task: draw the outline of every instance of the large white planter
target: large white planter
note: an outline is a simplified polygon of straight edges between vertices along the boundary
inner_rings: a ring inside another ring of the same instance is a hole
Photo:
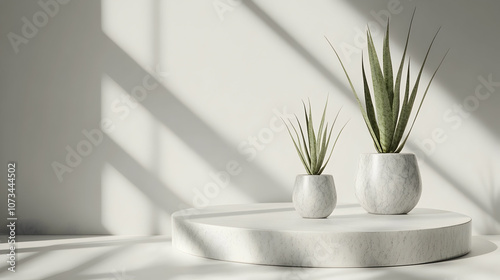
[[[375,214],[405,214],[411,211],[416,205],[420,199],[422,187],[420,174],[418,164],[414,154],[405,154],[390,153],[386,154],[361,154],[356,181],[356,195],[360,204],[367,212]]]
[[[304,218],[327,218],[333,211],[337,202],[337,197],[334,182],[332,175],[297,175],[293,192],[293,204],[297,212]]]

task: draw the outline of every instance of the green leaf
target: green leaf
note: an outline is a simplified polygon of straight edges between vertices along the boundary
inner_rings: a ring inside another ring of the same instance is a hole
[[[385,80],[381,70],[377,54],[373,42],[370,30],[368,30],[367,36],[369,57],[371,69],[376,108],[377,112],[380,137],[380,143],[384,152],[388,151],[391,147],[394,130],[394,123],[392,119],[392,109],[389,100]]]
[[[308,136],[310,153],[311,161],[311,170],[314,170],[316,166],[317,162],[317,158],[316,139],[313,124],[312,113],[311,106],[309,100],[309,113],[308,111],[309,116],[307,122],[307,132]]]
[[[383,51],[383,66],[386,88],[387,91],[389,102],[392,108],[394,96],[393,87],[393,72],[389,43],[389,20],[388,18],[386,32],[384,40]]]
[[[330,152],[330,154],[328,158],[324,164],[319,171],[320,172],[316,175],[320,175],[323,171],[328,163],[332,155],[333,151],[340,136],[342,132],[348,123],[347,121],[342,128],[337,136],[335,141]],[[332,127],[333,129],[333,124]],[[328,141],[329,142],[330,138]]]
[[[328,145],[327,147],[327,142],[326,138],[327,138],[328,127],[328,123],[327,122],[326,127],[322,133],[322,138],[321,147],[319,153],[317,166],[315,172],[317,172],[319,171],[319,167],[321,167],[323,163],[327,151]],[[333,129],[333,126],[332,127]]]
[[[317,171],[318,173],[323,164],[324,159],[326,155],[330,141],[333,130],[337,121],[339,115],[342,110],[342,107],[337,113],[335,117],[332,125],[328,134],[328,138],[326,137],[328,129],[328,125],[327,127],[324,131],[324,136],[323,138],[324,140],[322,144],[322,150],[319,157],[318,162],[316,169],[316,173]],[[320,173],[318,175],[322,173],[320,172]]]
[[[326,146],[328,146],[330,141],[332,132],[335,125],[337,121],[339,115],[342,109],[342,107],[337,113],[332,125],[330,131],[326,144]]]
[[[404,98],[403,102],[405,102],[402,104],[408,104],[410,88],[410,75],[411,61],[409,57],[408,62],[407,77],[406,81],[406,85]]]
[[[326,127],[324,126],[326,113],[326,104],[324,109],[320,128],[318,131],[318,137],[317,139],[313,127],[313,121],[311,104],[309,100],[308,109],[303,101],[304,112],[306,120],[306,128],[308,133],[307,142],[301,124],[296,115],[294,116],[300,129],[297,129],[293,123],[288,119],[289,125],[282,119],[292,140],[300,159],[308,174],[315,175],[321,174],[320,169],[325,166],[323,163],[327,153],[333,129],[341,110],[339,110],[330,129],[330,133],[328,135],[329,123],[326,123]],[[311,152],[311,156],[307,155],[309,149]],[[295,133],[294,137],[291,127]],[[300,136],[298,131],[298,130],[300,130]],[[333,145],[332,152],[335,145]],[[330,159],[331,153],[328,159]],[[338,135],[336,142],[339,137]],[[339,134],[343,131],[341,130]]]
[[[408,65],[406,81],[405,94],[403,100],[403,104],[401,109],[401,113],[397,124],[394,136],[392,145],[391,146],[391,151],[395,151],[397,148],[404,132],[406,125],[407,121],[406,116],[410,116],[407,114],[408,108],[408,103],[410,84],[410,66],[411,68],[410,60],[408,60]]]
[[[289,119],[288,121],[290,125],[293,129],[297,138],[297,142],[300,144],[301,143],[299,135],[296,128],[295,127]],[[302,148],[302,145],[298,145],[299,148],[302,155],[304,155],[304,152]]]
[[[416,80],[410,96],[409,100],[406,100],[406,93],[405,96],[405,103],[403,107],[397,129],[398,137],[400,133],[401,138],[407,125],[416,97],[422,73],[430,51],[437,35],[441,29],[439,28],[432,40],[427,51],[423,62]],[[400,138],[398,138],[396,143],[399,144]]]
[[[333,123],[331,128],[330,129],[329,135],[326,144],[326,146],[328,146],[330,142],[333,129],[337,120],[338,115],[339,115],[341,110],[340,109],[336,116]],[[322,171],[326,165],[326,162],[322,168],[320,164],[320,166],[321,168],[318,175],[322,173]],[[335,146],[335,143],[330,153],[330,155],[327,161],[328,162],[331,155]],[[341,129],[339,133],[339,135],[337,135],[337,140],[339,136],[343,129]],[[326,150],[325,153],[326,155]],[[344,126],[345,128],[345,125]]]
[[[396,151],[398,153],[400,152],[406,143],[407,140],[411,132],[419,113],[425,98],[427,94],[429,88],[437,72],[441,66],[449,51],[448,49],[438,66],[434,72],[426,88],[419,106],[415,116],[413,120],[412,124],[404,140]]]
[[[404,62],[407,50],[413,20],[415,13],[415,8],[410,22],[404,49],[399,68],[396,79],[394,90],[394,96],[392,109],[393,113],[393,117],[395,125],[396,127],[398,120],[399,115],[400,99],[400,87],[403,69],[404,67]],[[393,140],[393,145],[394,143],[394,138]]]
[[[288,126],[284,120],[282,119],[287,129],[289,134],[292,139],[294,145],[301,161],[303,164],[308,174],[312,174],[308,166],[305,161],[303,154],[301,153],[293,136]],[[293,124],[292,127],[294,127]]]
[[[317,145],[317,150],[319,151],[321,147],[322,133],[322,131],[324,124],[326,113],[326,111],[328,103],[329,96],[327,94],[327,99],[325,104],[323,112],[322,117],[318,131],[317,136],[318,134]]]
[[[325,38],[330,46],[334,52],[336,56],[339,61],[349,83],[351,89],[355,97],[364,120],[367,127],[371,136],[375,147],[378,152],[382,152],[382,148],[380,144],[379,139],[375,133],[370,123],[370,121],[364,108],[358,96],[350,78],[340,57],[338,53],[326,36],[325,37]]]
[[[302,127],[298,118],[296,114],[295,117],[298,124],[301,134],[302,138],[302,142],[305,152],[305,158],[307,161],[309,166],[311,166],[311,161],[310,156],[307,145],[305,144],[308,142],[306,142],[304,133]]]
[[[379,142],[380,138],[378,126],[376,121],[375,112],[371,96],[370,90],[368,85],[364,67],[364,63],[363,54],[362,57],[362,72],[364,87],[365,99],[367,115],[374,132],[375,133],[377,142]]]

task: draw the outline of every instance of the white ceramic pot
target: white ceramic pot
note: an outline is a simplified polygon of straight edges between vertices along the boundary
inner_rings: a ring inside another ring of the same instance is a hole
[[[420,199],[422,187],[420,174],[418,164],[414,154],[387,153],[388,154],[361,154],[356,181],[356,195],[360,204],[367,212],[375,214],[405,214],[411,211],[416,205]]]
[[[296,210],[302,218],[327,218],[333,211],[337,202],[337,197],[334,182],[332,175],[297,175],[295,182],[293,193],[293,203]]]

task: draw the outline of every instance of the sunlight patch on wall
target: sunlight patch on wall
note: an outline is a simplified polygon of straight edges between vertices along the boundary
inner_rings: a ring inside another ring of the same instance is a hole
[[[136,186],[129,181],[118,171],[111,164],[104,164],[102,172],[102,222],[104,227],[108,230],[110,234],[151,234],[152,223],[156,222],[151,219],[151,209],[152,205],[150,200],[141,192],[138,186]]]
[[[156,0],[146,0],[140,1],[126,0],[122,1],[102,0],[102,28],[103,32],[119,45],[125,52],[129,53],[132,58],[145,68],[148,69],[154,64],[155,55],[153,51],[155,42],[154,38],[156,29],[158,27],[154,13],[154,8],[153,4]]]
[[[248,197],[239,190],[238,185],[234,183],[236,177],[230,177],[228,185],[218,187],[220,191],[213,198],[210,193],[207,197],[204,193],[205,185],[214,183],[215,174],[223,170],[226,166],[221,166],[213,167],[204,159],[198,155],[188,146],[174,133],[166,127],[162,127],[159,135],[160,141],[164,146],[159,155],[162,169],[158,176],[167,186],[171,186],[171,190],[177,194],[190,204],[189,207],[196,206],[198,199],[205,199],[210,204],[226,204],[231,201],[252,202]],[[189,205],[178,205],[179,209],[185,208]],[[228,157],[227,162],[231,161]]]
[[[156,119],[136,100],[115,83],[109,76],[103,74],[102,81],[102,118],[113,124],[113,129],[106,134],[112,139],[146,169],[151,170],[157,167],[154,165],[157,154],[157,147],[153,144],[153,140],[151,136],[154,130],[158,129]]]

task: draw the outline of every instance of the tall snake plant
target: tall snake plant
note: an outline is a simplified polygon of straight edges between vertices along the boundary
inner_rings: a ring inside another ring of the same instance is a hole
[[[403,53],[395,81],[393,81],[393,70],[389,45],[389,21],[388,19],[383,45],[383,69],[381,69],[380,63],[375,49],[370,29],[367,32],[367,37],[368,53],[371,71],[373,95],[376,102],[373,102],[366,76],[364,66],[363,55],[361,64],[364,88],[365,108],[363,106],[340,57],[330,41],[325,37],[331,47],[335,53],[340,63],[349,82],[351,89],[355,96],[367,127],[373,140],[376,150],[380,153],[399,153],[403,148],[413,127],[431,83],[447,54],[445,54],[433,74],[424,92],[416,113],[406,136],[404,134],[406,128],[415,102],[423,69],[434,41],[439,32],[439,28],[434,36],[430,44],[419,72],[413,87],[410,92],[410,60],[408,59],[406,79],[406,84],[404,88],[404,96],[401,90],[401,82],[405,58],[414,15],[413,13],[410,23]]]
[[[328,158],[326,157],[330,142],[333,129],[341,110],[337,114],[329,130],[329,122],[327,122],[325,126],[325,118],[328,102],[328,98],[327,98],[319,128],[317,133],[315,133],[314,129],[312,113],[310,101],[308,103],[308,109],[303,101],[303,105],[305,118],[305,128],[307,136],[305,136],[303,128],[296,114],[295,117],[298,128],[298,130],[289,119],[288,121],[289,125],[282,119],[286,126],[290,136],[292,138],[296,151],[308,174],[313,175],[320,175],[324,170],[330,159],[336,144],[341,134],[347,123],[342,127],[337,136],[329,153]],[[290,128],[290,127],[294,130],[295,138]]]

